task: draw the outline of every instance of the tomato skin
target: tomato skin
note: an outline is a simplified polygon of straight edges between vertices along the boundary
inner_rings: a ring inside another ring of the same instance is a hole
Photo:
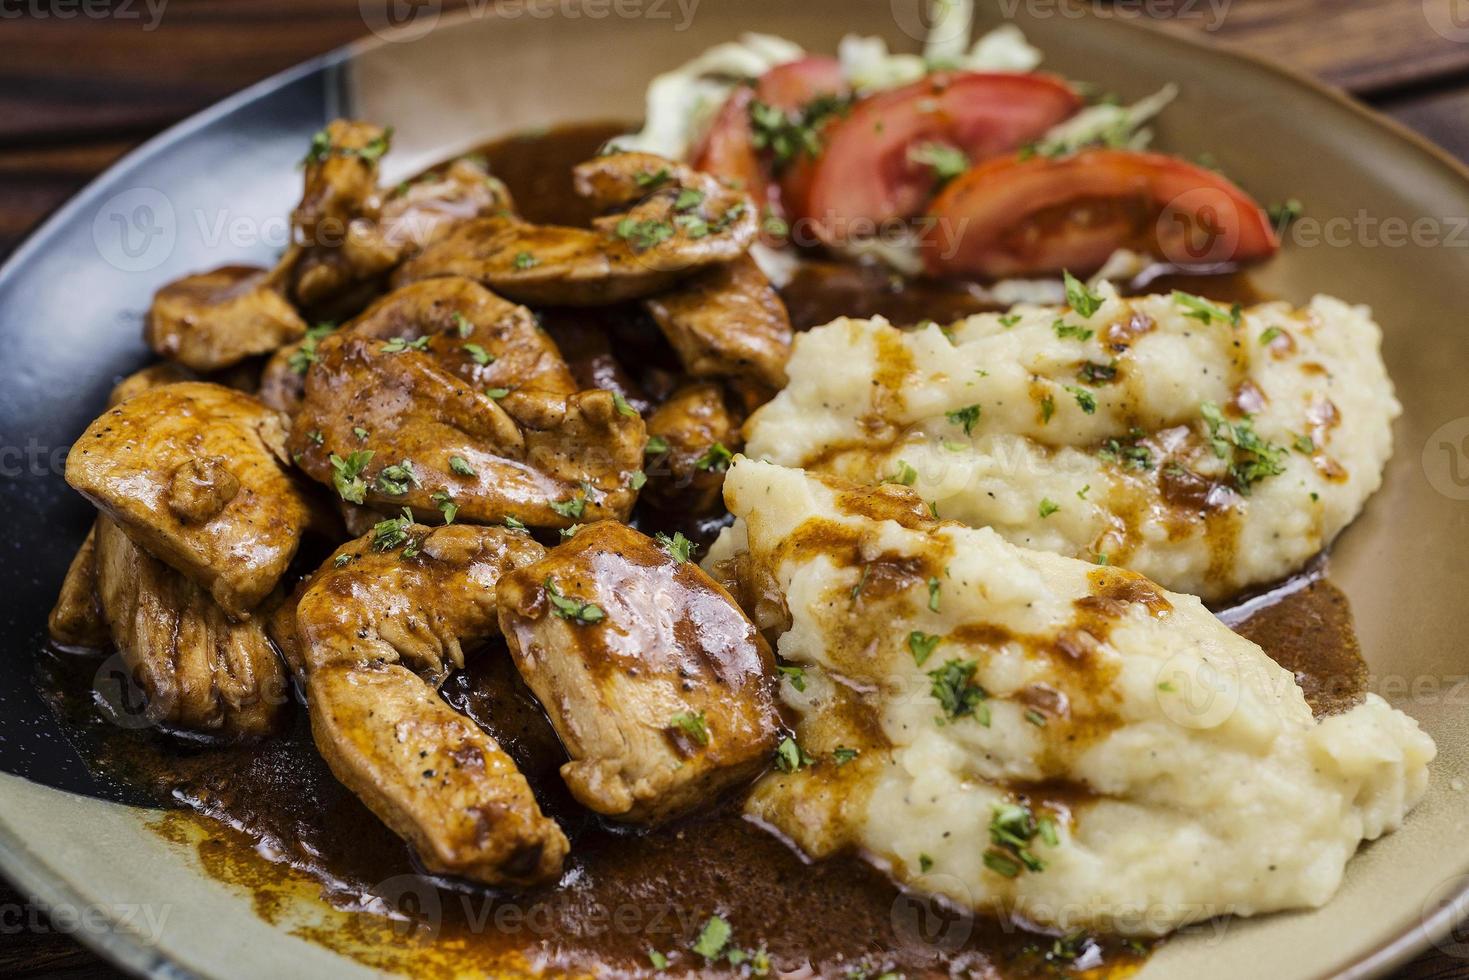
[[[774,180],[768,161],[755,147],[749,112],[751,104],[756,100],[783,110],[797,110],[823,95],[846,96],[849,92],[839,60],[827,56],[811,55],[769,70],[751,86],[742,85],[732,93],[716,115],[709,129],[691,156],[693,167],[744,187],[761,206],[778,216],[783,216],[780,185]]]
[[[1180,267],[1204,269],[1265,259],[1279,250],[1279,240],[1265,213],[1248,194],[1220,174],[1163,154],[1095,148],[1059,159],[1011,156],[974,168],[948,185],[929,207],[921,246],[926,268],[934,275],[988,278],[1056,273],[1064,269],[1078,275],[1094,273],[1118,247],[1146,250]]]
[[[940,72],[914,83],[860,100],[845,118],[835,121],[824,133],[824,149],[802,182],[804,189],[790,192],[787,203],[793,215],[811,220],[820,238],[832,244],[873,231],[885,221],[909,218],[921,212],[937,181],[932,169],[909,159],[911,148],[931,141],[961,149],[974,164],[1008,153],[1036,139],[1079,109],[1082,101],[1063,81],[1043,74]]]

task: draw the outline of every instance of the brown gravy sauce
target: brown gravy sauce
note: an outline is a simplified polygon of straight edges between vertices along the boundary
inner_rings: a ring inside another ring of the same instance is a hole
[[[799,976],[1118,976],[1132,972],[1147,954],[1146,945],[1041,935],[1013,923],[968,917],[896,888],[882,873],[854,857],[808,864],[776,837],[740,817],[736,800],[650,833],[609,826],[572,802],[556,771],[565,756],[542,711],[518,677],[501,642],[481,650],[443,686],[445,697],[492,733],[524,771],[546,811],[561,823],[573,845],[561,882],[518,897],[421,874],[405,845],[333,778],[314,748],[303,709],[282,738],[252,746],[208,745],[106,720],[109,709],[94,689],[98,660],[54,651],[42,657],[42,690],[94,772],[165,809],[154,826],[161,835],[193,850],[209,875],[248,891],[259,916],[373,968],[419,975],[554,973],[614,976],[647,974],[652,949],[667,956],[672,974],[711,969],[690,947],[709,915],[720,914],[731,924],[733,946],[767,950],[776,973]],[[1345,597],[1315,569],[1271,594],[1243,601],[1220,615],[1294,673],[1317,713],[1339,711],[1361,699],[1366,680]],[[785,293],[794,319],[802,329],[840,315],[887,315],[897,322],[954,318],[987,308],[964,286],[923,282],[900,288],[882,270],[825,264],[810,266]],[[537,221],[584,222],[589,215],[571,191],[568,170],[623,127],[592,124],[501,141],[480,150],[512,190],[523,214]],[[653,395],[668,358],[638,360],[650,336],[629,312],[548,311],[567,333],[613,324],[612,343],[591,346],[583,371]],[[1201,281],[1151,279],[1148,289],[1186,288],[1221,301],[1255,298],[1245,281],[1232,276]],[[644,514],[644,527],[678,528],[707,544],[724,519]]]

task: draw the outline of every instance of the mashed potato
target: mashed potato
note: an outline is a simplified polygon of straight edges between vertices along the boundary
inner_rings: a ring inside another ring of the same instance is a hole
[[[1014,547],[992,531],[932,520],[919,496],[901,487],[856,488],[742,458],[729,470],[725,497],[738,522],[719,539],[706,563],[778,639],[784,699],[798,721],[795,738],[781,746],[781,767],[758,783],[746,809],[817,858],[845,850],[861,852],[905,883],[972,908],[1004,911],[1047,926],[1154,935],[1203,917],[1319,906],[1333,894],[1358,843],[1396,828],[1423,794],[1434,745],[1415,723],[1374,695],[1342,714],[1315,719],[1293,679],[1257,646],[1225,628],[1196,598],[1164,591],[1136,573]]]
[[[1299,311],[1277,302],[1238,312],[1182,294],[1123,299],[1104,284],[1099,294],[1073,293],[1073,305],[1095,310],[1031,307],[971,317],[944,330],[933,324],[903,332],[881,320],[839,320],[797,338],[787,388],[748,422],[746,451],[749,456],[869,483],[884,480],[910,484],[945,517],[993,529],[1014,544],[1134,569],[1171,589],[1215,599],[1289,575],[1333,539],[1377,488],[1392,446],[1391,421],[1401,412],[1379,354],[1380,332],[1366,309],[1321,296]]]

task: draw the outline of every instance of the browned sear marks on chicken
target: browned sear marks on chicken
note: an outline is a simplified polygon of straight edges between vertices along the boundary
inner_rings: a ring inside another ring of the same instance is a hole
[[[225,736],[262,736],[277,732],[291,697],[283,664],[267,638],[261,617],[237,623],[195,582],[144,552],[107,517],[99,517],[96,528],[97,592],[112,638],[128,670],[147,698],[146,717],[154,723],[183,730]]]
[[[681,387],[650,416],[647,423],[650,445],[659,449],[649,455],[647,485],[643,493],[649,501],[667,509],[678,508],[696,514],[712,512],[720,506],[724,472],[731,457],[740,447],[739,417],[731,411],[722,388],[718,384],[706,382]]]
[[[148,390],[107,411],[86,430],[67,460],[66,480],[116,522],[143,548],[204,586],[230,616],[244,619],[272,591],[297,549],[301,532],[311,517],[311,505],[283,469],[285,428],[281,417],[250,396],[214,384],[185,382]],[[201,461],[212,461],[203,480],[199,479]]]
[[[555,822],[543,816],[523,776],[491,737],[440,699],[434,690],[450,669],[464,666],[464,648],[497,633],[497,589],[504,574],[542,558],[545,550],[526,534],[501,528],[453,526],[431,529],[403,521],[381,523],[373,533],[341,547],[302,590],[294,610],[294,647],[287,653],[304,679],[316,744],[335,775],[396,832],[412,843],[429,869],[500,885],[524,885],[556,877],[568,844]],[[272,623],[277,635],[293,618],[288,613]]]
[[[561,771],[574,796],[588,808],[621,820],[650,823],[664,820],[712,801],[722,791],[751,779],[769,760],[776,743],[777,721],[767,681],[774,666],[769,648],[729,594],[697,567],[625,525],[607,522],[586,526],[540,561],[509,574],[500,582],[500,624],[523,677],[546,709],[572,760]]]
[[[295,308],[279,293],[267,270],[246,266],[227,266],[207,272],[186,276],[157,291],[145,322],[145,340],[156,353],[197,371],[215,371],[234,365],[249,357],[270,352],[302,337],[307,328]]]
[[[785,366],[791,351],[792,329],[784,304],[754,260],[746,256],[700,274],[674,290],[645,300],[645,306],[678,355],[685,369],[695,377],[735,377],[752,379],[774,390],[785,386]]]

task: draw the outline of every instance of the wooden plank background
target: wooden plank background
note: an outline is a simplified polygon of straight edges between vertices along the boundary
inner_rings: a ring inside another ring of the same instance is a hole
[[[35,224],[119,156],[168,125],[253,82],[366,33],[357,0],[167,0],[161,29],[148,29],[151,16],[145,2],[131,4],[132,17],[39,16],[40,9],[0,19],[0,257],[8,253]],[[1338,85],[1469,161],[1469,0],[1099,0],[1117,16],[1149,16],[1168,30],[1187,32],[1274,59]],[[0,977],[107,977],[116,972],[60,932],[27,930],[0,933]],[[1442,980],[1469,976],[1469,961],[1434,950],[1400,973],[1397,980]],[[0,883],[0,910],[25,907],[27,899]],[[468,0],[444,0],[445,11],[462,8]]]

